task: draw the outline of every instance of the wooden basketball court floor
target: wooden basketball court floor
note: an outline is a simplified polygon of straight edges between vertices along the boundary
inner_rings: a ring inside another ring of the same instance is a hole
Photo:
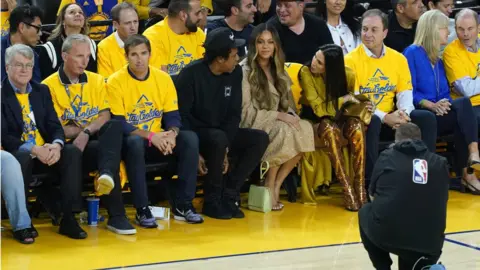
[[[282,211],[264,214],[245,210],[246,218],[242,220],[229,220],[225,221],[206,218],[204,224],[190,225],[173,220],[167,221],[159,221],[159,229],[147,229],[137,228],[137,236],[120,236],[106,230],[105,221],[97,227],[81,226],[90,234],[87,240],[72,240],[57,234],[58,227],[54,227],[47,218],[35,219],[34,223],[39,231],[40,236],[33,245],[21,245],[12,238],[7,220],[2,221],[2,226],[6,227],[1,236],[1,269],[106,269],[127,268],[142,269],[286,269],[373,269],[359,238],[357,214],[344,210],[341,206],[341,194],[336,193],[326,197],[319,197],[319,204],[315,206],[284,202],[286,208]],[[441,260],[447,268],[457,270],[480,269],[480,197],[451,191],[448,206],[447,235]],[[130,206],[128,210],[130,220],[134,220],[134,210]],[[396,269],[395,258],[392,269]]]

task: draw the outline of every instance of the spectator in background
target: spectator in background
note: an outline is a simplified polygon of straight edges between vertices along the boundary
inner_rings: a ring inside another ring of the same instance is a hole
[[[65,136],[61,125],[56,114],[48,87],[31,81],[34,62],[34,52],[30,47],[22,44],[17,44],[8,48],[5,55],[6,66],[8,77],[2,82],[1,99],[1,135],[2,145],[6,150],[14,155],[20,163],[24,180],[24,194],[28,194],[30,184],[33,180],[32,175],[35,171],[45,171],[59,176],[62,196],[61,204],[63,216],[58,233],[74,239],[83,239],[87,237],[87,233],[81,228],[75,218],[74,214],[81,206],[82,177],[81,168],[81,152],[74,145],[65,145]],[[31,232],[36,233],[35,229],[31,226]]]
[[[334,43],[328,27],[324,21],[312,14],[304,13],[305,3],[302,1],[278,0],[276,10],[277,16],[268,21],[272,23],[277,31],[282,42],[282,46],[287,62],[291,62],[305,64],[309,61],[321,45]]]
[[[194,132],[186,130],[180,130],[181,120],[178,110],[177,93],[173,82],[169,75],[149,65],[151,47],[147,38],[141,35],[133,35],[125,41],[125,51],[129,64],[109,77],[107,86],[109,99],[113,114],[123,123],[125,136],[123,148],[123,157],[126,162],[128,178],[133,192],[134,205],[137,210],[136,220],[143,227],[156,227],[155,221],[148,207],[148,199],[146,181],[146,161],[155,162],[174,160],[177,167],[178,180],[170,180],[175,182],[175,196],[171,199],[174,219],[191,223],[203,223],[203,218],[196,211],[192,204],[196,190],[198,158],[198,138]]]
[[[385,45],[401,53],[402,53],[404,49],[413,43],[415,35],[416,23],[424,11],[424,6],[421,0],[391,0],[393,9],[388,16],[388,32],[384,41]]]
[[[38,43],[42,34],[41,29],[42,21],[41,23],[42,12],[38,7],[27,5],[18,6],[12,11],[9,18],[10,30],[9,34],[2,36],[0,50],[1,48],[1,79],[6,78],[5,55],[6,49],[11,46],[17,44],[23,44],[34,48]],[[32,80],[36,82],[41,82],[41,75],[38,54],[34,53],[33,70],[33,75]]]
[[[9,18],[10,14],[12,11],[17,5],[17,1],[15,0],[1,0],[0,4],[1,10],[1,15],[0,13],[1,21],[0,20],[1,37],[2,37],[8,34],[10,26],[9,23]]]
[[[14,156],[7,151],[1,150],[1,192],[2,196],[5,201],[5,205],[12,228],[14,238],[23,244],[30,244],[34,243],[36,237],[38,237],[38,233],[35,228],[31,224],[31,220],[26,207],[26,200],[25,196],[24,183],[21,166]]]
[[[472,186],[480,190],[480,183],[473,172],[467,169],[471,167],[480,169],[480,160],[478,146],[478,127],[477,120],[470,101],[468,97],[461,97],[451,101],[450,90],[442,60],[440,58],[440,47],[448,43],[448,17],[438,10],[431,10],[422,15],[418,23],[414,44],[408,47],[404,52],[409,64],[412,77],[414,105],[418,108],[428,109],[437,115],[437,134],[440,136],[455,133],[455,150],[459,167],[463,169],[463,181],[465,186]]]
[[[383,152],[375,165],[372,180],[369,189],[372,201],[364,206],[359,212],[359,224],[361,239],[375,269],[391,269],[392,261],[390,257],[390,253],[398,255],[398,270],[417,270],[428,269],[437,262],[442,252],[445,236],[448,194],[450,178],[446,159],[429,151],[427,146],[421,141],[421,131],[414,123],[407,123],[399,126],[395,133],[395,144]]]
[[[336,176],[343,186],[344,198],[344,207],[351,211],[356,211],[368,201],[365,189],[365,138],[364,125],[360,119],[345,116],[335,119],[339,115],[343,104],[349,102],[357,102],[353,95],[355,86],[355,75],[351,68],[345,68],[342,48],[334,44],[322,45],[313,57],[309,65],[302,67],[299,74],[303,92],[301,101],[303,106],[301,117],[311,121],[314,125],[317,147],[321,147],[327,154]],[[341,143],[342,137],[347,139],[350,150],[351,160],[354,173],[350,174],[348,167],[345,163]]]
[[[161,69],[171,75],[176,75],[187,65],[191,62],[197,59],[202,58],[205,50],[202,46],[205,40],[205,34],[198,26],[203,16],[200,0],[171,0],[168,9],[168,16],[162,21],[147,29],[144,34],[149,40],[152,45],[152,55],[150,64],[155,67]]]
[[[89,31],[89,28],[87,24],[87,19],[82,8],[77,4],[73,3],[64,6],[61,10],[56,22],[56,26],[46,43],[38,46],[36,50],[39,56],[39,61],[41,76],[42,80],[56,72],[63,63],[62,54],[61,50],[64,39],[70,35],[75,34],[80,34],[87,35]],[[91,54],[86,70],[93,72],[97,72],[97,47],[95,42],[91,40],[90,44]]]
[[[117,4],[125,1],[134,5],[138,11],[140,19],[148,19],[149,17],[160,16],[164,16],[164,10],[162,9],[148,6],[150,0],[104,0],[100,1],[96,0],[62,0],[60,4],[57,16],[59,16],[61,11],[64,6],[70,3],[76,3],[84,9],[87,18],[89,18],[89,22],[96,21],[111,20],[111,9]],[[97,26],[90,29],[90,38],[98,42],[113,32],[112,26]]]
[[[454,0],[423,0],[424,5],[430,10],[431,10],[435,9],[440,11],[444,14],[449,18],[449,23],[448,28],[449,32],[447,45],[457,38],[455,28],[455,21],[452,17],[451,19],[450,17],[453,11],[454,5]],[[442,45],[442,52],[443,50],[446,45]]]
[[[361,24],[355,17],[353,8],[354,2],[353,0],[319,0],[317,6],[316,14],[321,17],[326,21],[334,42],[337,45],[341,47],[345,55],[350,52],[361,44],[360,34],[361,30]]]
[[[240,209],[240,190],[246,179],[259,163],[268,145],[268,135],[264,132],[259,130],[239,128],[242,109],[242,72],[238,62],[237,48],[245,45],[243,40],[234,39],[233,33],[227,28],[223,27],[210,31],[204,45],[206,50],[205,57],[194,62],[182,70],[175,81],[179,99],[179,108],[184,129],[195,131],[199,138],[200,154],[199,171],[201,175],[205,175],[203,214],[213,218],[222,219],[243,218],[244,214]],[[235,163],[230,166],[228,157],[234,157]]]
[[[254,16],[257,11],[253,0],[224,0],[218,3],[221,8],[225,13],[225,17],[208,23],[207,27],[205,32],[207,32],[220,27],[226,27],[230,29],[233,33],[235,38],[240,39],[247,41],[249,40],[254,27],[252,24],[254,21]],[[243,48],[239,48],[238,54],[241,59],[247,54],[247,44]]]
[[[247,57],[241,64],[243,71],[242,119],[239,127],[263,130],[269,134],[270,143],[261,161],[269,162],[269,169],[266,175],[265,185],[272,191],[272,210],[280,210],[284,207],[280,200],[280,190],[284,180],[295,167],[305,152],[315,151],[312,125],[307,121],[301,120],[297,114],[296,107],[291,90],[291,81],[284,67],[284,58],[277,32],[270,24],[259,24],[254,30],[248,45],[249,51]]]
[[[411,76],[407,60],[403,55],[383,44],[383,40],[388,33],[388,16],[378,9],[373,9],[364,13],[362,17],[362,45],[350,53],[345,58],[345,64],[354,70],[356,78],[356,93],[363,94],[369,97],[376,107],[375,112],[368,127],[366,136],[367,146],[366,178],[368,183],[374,165],[378,157],[379,149],[379,142],[383,140],[389,141],[393,139],[394,131],[400,125],[412,121],[420,127],[423,133],[423,140],[432,152],[435,152],[437,134],[435,114],[426,110],[414,110]]]
[[[123,2],[112,8],[111,14],[114,28],[117,30],[98,44],[98,73],[107,79],[108,77],[128,64],[124,48],[124,42],[131,36],[138,33],[139,25],[139,19],[138,14],[135,8],[131,3]]]
[[[62,46],[62,55],[64,63],[57,72],[53,74],[43,81],[50,89],[56,113],[62,124],[66,139],[83,153],[79,166],[88,172],[99,170],[99,176],[95,190],[102,195],[101,200],[105,202],[109,217],[107,224],[108,229],[118,234],[135,234],[137,230],[128,222],[123,204],[119,173],[122,143],[122,126],[119,121],[111,120],[107,98],[105,79],[99,75],[85,70],[90,56],[90,40],[86,35],[74,34],[67,37]]]

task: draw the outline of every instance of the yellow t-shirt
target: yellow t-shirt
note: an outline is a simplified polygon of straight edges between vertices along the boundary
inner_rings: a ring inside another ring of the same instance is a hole
[[[107,84],[109,102],[112,114],[126,117],[126,121],[139,129],[154,132],[158,132],[162,131],[162,117],[164,113],[178,110],[177,93],[172,80],[168,74],[156,68],[150,67],[149,75],[145,81],[140,81],[131,76],[126,66],[109,77]]]
[[[452,90],[451,95],[453,99],[460,97],[458,94],[456,94],[453,88],[453,83],[457,80],[461,79],[465,77],[469,77],[475,80],[480,74],[480,51],[477,51],[477,53],[469,52],[461,42],[458,38],[448,45],[445,49],[443,54],[443,58],[446,74]],[[480,105],[480,95],[476,95],[471,97],[470,98],[472,105],[476,106]]]
[[[173,32],[168,25],[168,16],[164,20],[147,29],[144,34],[150,41],[152,48],[152,56],[149,64],[159,69],[163,66],[167,66],[167,70],[170,75],[178,74],[186,65],[195,60],[203,57],[205,50],[203,46],[206,37],[204,33],[199,27],[195,33],[190,33],[179,35]]]
[[[26,143],[29,142],[34,144],[38,146],[44,146],[45,142],[36,126],[36,124],[34,120],[35,118],[31,109],[29,98],[29,94],[24,94],[16,93],[16,96],[20,104],[22,111],[22,117],[24,126],[22,136],[22,141]]]
[[[66,125],[72,122],[83,128],[89,125],[90,123],[98,118],[98,114],[103,111],[109,109],[109,105],[106,96],[106,87],[105,80],[101,75],[91,72],[85,71],[86,83],[81,83],[66,85],[64,85],[60,79],[59,72],[54,73],[44,80],[42,83],[47,85],[50,90],[54,106],[62,125]]]
[[[371,57],[367,54],[363,45],[361,45],[345,56],[345,65],[351,68],[355,72],[356,80],[355,92],[365,95],[376,104],[377,109],[385,113],[390,113],[395,109],[394,99],[397,93],[413,89],[409,67],[406,58],[401,54],[392,49],[385,46],[385,55],[380,58],[375,58]]]
[[[2,24],[0,25],[1,31],[1,35],[2,37],[7,35],[9,32],[10,25],[9,24],[9,20],[10,12],[7,10],[2,10],[0,15],[1,19],[0,23]]]
[[[302,89],[300,85],[299,79],[298,75],[302,65],[297,63],[285,63],[285,68],[292,82],[291,90],[295,103],[297,110],[301,110],[301,104],[299,103],[301,95]]]
[[[123,46],[123,42],[118,36],[115,32],[110,35],[98,44],[97,61],[98,73],[104,77],[107,78],[114,73],[119,70],[123,67],[127,65],[127,61],[124,48],[119,45],[118,39]]]

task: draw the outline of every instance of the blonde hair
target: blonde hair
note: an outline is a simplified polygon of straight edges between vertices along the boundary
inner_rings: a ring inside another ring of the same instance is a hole
[[[440,28],[448,28],[449,20],[447,16],[438,10],[431,10],[424,13],[420,18],[417,25],[415,38],[413,44],[417,45],[422,46],[425,50],[431,63],[436,63],[440,57]]]

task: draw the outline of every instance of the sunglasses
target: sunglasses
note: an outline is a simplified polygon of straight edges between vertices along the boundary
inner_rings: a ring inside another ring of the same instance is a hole
[[[42,28],[40,24],[40,26],[38,25],[31,24],[26,22],[22,22],[25,24],[36,29],[37,34],[41,32],[41,28]]]

